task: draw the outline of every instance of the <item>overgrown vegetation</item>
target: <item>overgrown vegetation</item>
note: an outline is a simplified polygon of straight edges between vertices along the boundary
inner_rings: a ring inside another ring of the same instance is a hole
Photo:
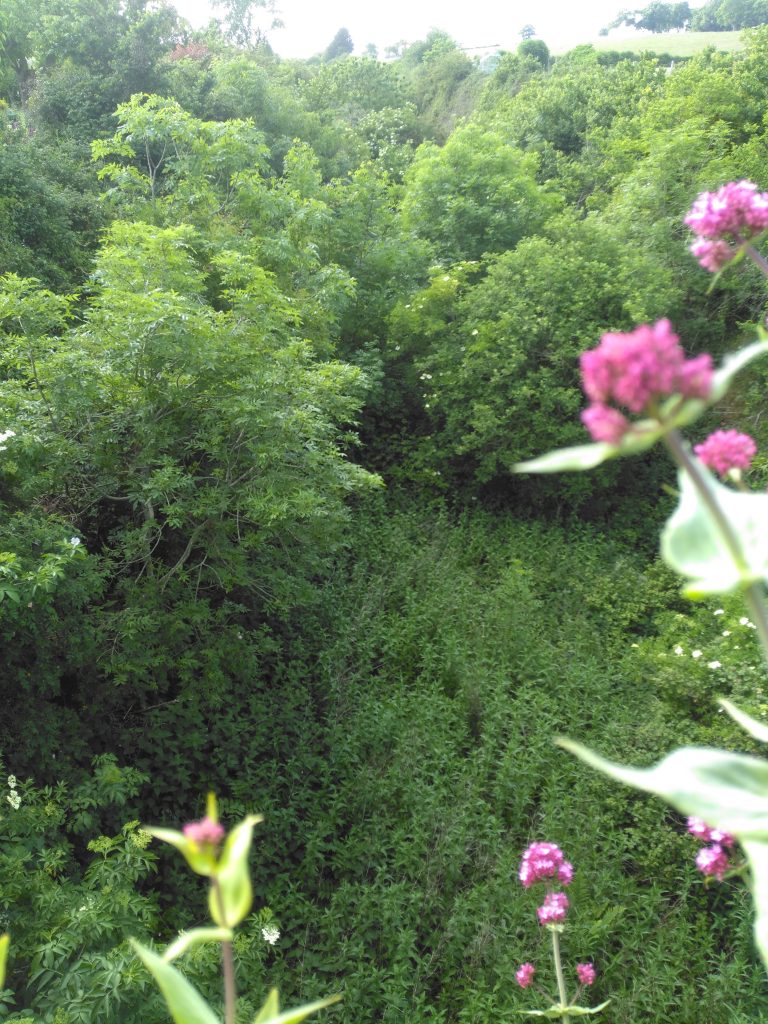
[[[703,52],[670,71],[649,55],[609,58],[586,46],[556,59],[529,45],[481,65],[437,31],[385,63],[338,48],[313,61],[284,61],[240,23],[193,33],[170,8],[102,0],[97,21],[82,0],[46,0],[38,20],[19,2],[0,10],[0,285],[0,430],[13,430],[0,451],[0,631],[4,654],[0,731],[4,771],[20,780],[0,819],[0,927],[14,936],[3,1008],[7,1020],[49,1024],[161,1024],[166,1012],[124,938],[164,941],[195,923],[199,897],[173,859],[149,846],[136,822],[172,824],[199,816],[200,794],[215,788],[227,823],[255,809],[267,816],[253,858],[257,906],[270,907],[282,938],[268,947],[255,916],[237,941],[243,1005],[257,1008],[271,983],[292,1003],[343,990],[339,1021],[473,1022],[525,1008],[514,980],[532,909],[513,882],[522,847],[546,835],[578,863],[573,941],[598,963],[597,1001],[610,995],[616,1024],[744,1024],[761,1018],[767,991],[750,941],[746,894],[736,883],[706,889],[697,881],[679,820],[656,802],[605,784],[551,745],[554,733],[571,733],[633,763],[651,763],[678,741],[743,743],[711,705],[715,693],[731,693],[757,713],[766,710],[753,637],[724,638],[709,604],[692,612],[655,558],[655,527],[666,510],[671,473],[655,455],[556,484],[511,476],[513,463],[551,447],[580,442],[577,356],[604,332],[669,315],[689,352],[726,353],[766,309],[757,275],[711,283],[687,252],[682,217],[698,190],[746,176],[765,186],[768,28],[748,32],[742,53]],[[767,448],[761,371],[725,408]],[[213,953],[191,952],[183,967],[214,1002],[219,981]],[[684,656],[675,647],[711,650],[721,673]]]

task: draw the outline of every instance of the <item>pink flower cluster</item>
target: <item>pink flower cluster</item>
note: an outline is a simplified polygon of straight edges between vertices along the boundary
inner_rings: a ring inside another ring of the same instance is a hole
[[[528,888],[535,883],[552,879],[556,879],[564,885],[570,884],[573,876],[573,866],[565,860],[562,852],[556,844],[545,842],[535,842],[528,847],[524,853],[519,871],[519,878],[524,887]]]
[[[706,354],[688,360],[668,320],[664,319],[652,326],[643,324],[630,333],[604,333],[598,347],[583,353],[580,360],[583,390],[592,403],[580,417],[594,440],[617,444],[632,425],[614,406],[621,406],[633,413],[641,413],[655,400],[675,394],[688,398],[707,398],[711,392],[713,369],[711,357]]]
[[[182,831],[185,837],[200,846],[217,847],[224,836],[225,832],[224,828],[217,822],[213,821],[210,817],[206,816],[202,820],[184,825]]]
[[[573,879],[573,865],[566,861],[562,852],[556,844],[545,842],[535,842],[525,849],[519,871],[519,878],[524,887],[528,888],[537,882],[545,882],[549,886],[553,881],[567,886]],[[552,891],[550,887],[542,905],[537,910],[538,921],[543,925],[562,923],[566,919],[569,903],[566,893]]]
[[[704,192],[700,194],[684,220],[698,237],[690,248],[702,266],[713,273],[721,270],[736,254],[740,245],[768,227],[768,193],[758,192],[756,184],[745,180],[737,182],[730,182],[714,192]]]
[[[579,963],[576,967],[576,971],[580,984],[587,986],[592,985],[596,979],[596,971],[593,964],[589,963]]]
[[[515,973],[516,980],[519,986],[524,989],[529,987],[532,983],[536,972],[535,966],[530,963],[522,963]],[[576,973],[580,984],[586,986],[592,985],[596,979],[596,971],[593,964],[589,963],[580,963],[576,965]]]
[[[531,985],[537,969],[530,963],[523,963],[518,969],[515,974],[517,982],[521,988],[526,988]]]
[[[734,430],[720,430],[713,433],[702,443],[694,447],[694,452],[705,465],[724,477],[733,469],[748,470],[758,447],[752,437]]]
[[[721,882],[730,866],[728,850],[734,845],[735,840],[730,834],[722,830],[708,826],[702,819],[695,817],[689,817],[687,822],[688,832],[702,842],[712,844],[702,848],[696,858],[697,868],[706,876],[716,877]]]

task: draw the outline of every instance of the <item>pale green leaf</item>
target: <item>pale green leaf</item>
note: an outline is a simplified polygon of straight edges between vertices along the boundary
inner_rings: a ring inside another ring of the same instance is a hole
[[[150,950],[132,940],[132,944],[137,954],[155,979],[165,1000],[175,1024],[221,1024],[219,1019],[191,984],[177,969]]]
[[[551,473],[564,471],[583,470],[594,468],[608,459],[618,456],[618,447],[607,443],[594,443],[555,450],[534,459],[516,464],[513,468],[516,473]]]
[[[676,750],[656,765],[646,769],[636,769],[609,762],[582,745],[569,740],[559,740],[560,745],[600,771],[628,785],[663,797],[682,813],[702,818],[706,822],[742,838],[768,840],[768,762],[757,758],[709,748],[688,747]]]
[[[155,838],[168,843],[180,851],[191,868],[196,873],[204,877],[209,877],[214,873],[216,866],[216,860],[215,853],[211,850],[200,846],[176,830],[147,826],[143,826],[144,830]]]
[[[725,699],[720,699],[718,703],[722,706],[725,711],[747,732],[754,738],[762,742],[768,742],[768,725],[753,718],[749,715],[742,711],[729,701]]]
[[[182,955],[190,948],[206,942],[213,942],[232,941],[233,933],[230,929],[222,928],[199,928],[180,933],[177,939],[167,947],[161,958],[166,962],[170,962]]]
[[[768,341],[758,341],[744,347],[739,351],[725,357],[721,368],[715,372],[709,404],[716,402],[726,394],[736,373],[750,363],[768,352]]]
[[[264,1024],[279,1015],[279,999],[278,990],[273,988],[270,991],[262,1007],[254,1019],[253,1024]]]
[[[341,1000],[341,996],[335,995],[330,997],[283,1012],[268,1018],[261,1018],[262,1009],[253,1024],[298,1024],[312,1014]]]
[[[558,1005],[554,1005],[545,1011],[532,1010],[522,1011],[515,1011],[521,1014],[540,1017],[547,1019],[560,1019],[566,1015],[569,1017],[592,1015],[599,1013],[608,1006],[611,1000],[607,1000],[598,1006],[593,1008],[589,1008],[572,1005],[565,1007]]]
[[[742,840],[742,847],[749,861],[753,901],[755,908],[754,933],[756,945],[764,964],[768,969],[768,842],[752,839]]]
[[[665,562],[688,581],[685,592],[691,595],[728,592],[764,579],[768,573],[768,531],[764,528],[768,519],[768,494],[736,492],[720,483],[702,466],[701,479],[739,539],[740,555],[738,561],[725,539],[711,512],[689,474],[682,471],[678,473],[679,503],[663,530],[661,541],[661,553]]]
[[[261,815],[249,815],[229,833],[221,853],[215,873],[216,882],[209,891],[209,909],[214,922],[223,927],[234,927],[242,921],[250,910],[252,903],[252,889],[249,870],[248,859],[254,826],[262,820]]]
[[[0,936],[0,992],[4,987],[5,976],[10,937],[7,933]]]

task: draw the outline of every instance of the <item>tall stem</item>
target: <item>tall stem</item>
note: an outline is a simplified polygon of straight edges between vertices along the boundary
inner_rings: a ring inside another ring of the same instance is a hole
[[[748,256],[763,274],[764,276],[768,277],[768,260],[751,245],[745,245],[745,251]]]
[[[665,437],[665,442],[674,460],[689,476],[715,523],[735,563],[740,571],[747,572],[748,566],[738,536],[725,515],[701,470],[699,464],[690,456],[678,431],[672,430]],[[753,582],[745,591],[745,599],[755,624],[766,661],[768,661],[768,616],[762,584]]]
[[[225,1001],[225,1024],[236,1024],[236,994],[233,947],[232,942],[227,940],[221,942],[222,952],[222,965]],[[222,921],[226,920],[225,910],[220,885],[217,878],[213,877],[211,881],[219,907]]]
[[[559,933],[555,926],[550,929],[552,935],[553,957],[555,967],[560,1003],[564,1010],[568,1005],[568,999],[562,965],[560,946]],[[567,1012],[563,1012],[561,1020],[567,1024],[571,1018]]]

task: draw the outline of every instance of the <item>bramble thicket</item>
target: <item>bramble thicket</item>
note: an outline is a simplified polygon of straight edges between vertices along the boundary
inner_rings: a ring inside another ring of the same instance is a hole
[[[332,26],[311,60],[283,60],[248,20],[251,4],[224,3],[226,16],[195,32],[171,7],[142,0],[5,0],[0,7],[0,636],[4,655],[0,722],[0,1017],[14,1024],[210,1024],[299,1020],[316,1011],[340,1024],[467,1024],[525,1013],[569,1021],[589,1013],[610,1024],[752,1024],[766,1015],[765,739],[768,734],[764,532],[768,479],[766,296],[768,25],[746,30],[740,49],[676,59],[581,46],[555,58],[540,40],[474,59],[441,31],[378,58],[349,53],[349,34]]]

